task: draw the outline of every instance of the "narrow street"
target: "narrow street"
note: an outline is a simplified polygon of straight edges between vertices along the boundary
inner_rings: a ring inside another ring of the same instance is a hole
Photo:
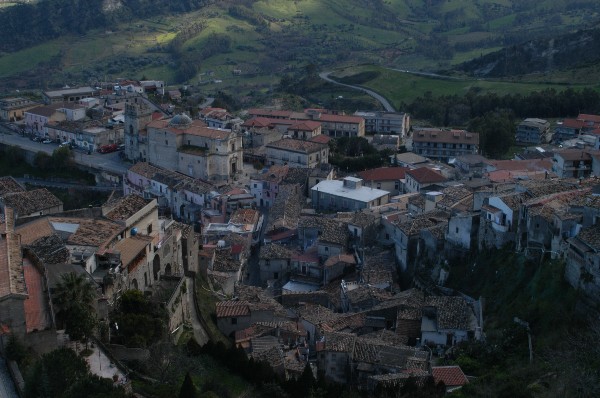
[[[248,285],[261,287],[259,260],[260,248],[262,245],[264,237],[264,233],[268,222],[269,210],[266,206],[258,209],[264,217],[263,226],[260,233],[260,237],[258,245],[253,249],[247,265],[246,270],[247,275],[244,276],[244,283]]]

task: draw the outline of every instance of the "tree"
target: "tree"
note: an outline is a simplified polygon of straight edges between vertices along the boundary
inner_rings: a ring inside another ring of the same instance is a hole
[[[504,109],[499,111],[487,112],[483,116],[474,118],[470,121],[468,129],[470,131],[479,133],[480,139],[480,147],[484,155],[494,158],[500,158],[505,155],[514,143],[515,137],[515,127],[514,114],[510,111]]]
[[[62,348],[43,355],[28,374],[26,385],[26,397],[56,397],[60,396],[71,386],[82,380],[88,376],[88,366],[85,360],[69,348]]]
[[[140,291],[136,290],[127,290],[119,299],[115,310],[111,315],[111,320],[119,325],[118,333],[114,335],[114,340],[119,341],[123,344],[130,346],[141,347],[147,347],[160,340],[165,335],[166,321],[167,315],[165,309],[161,306],[150,302],[146,296]]]
[[[61,275],[61,280],[56,287],[53,296],[53,302],[57,310],[57,316],[59,321],[63,323],[68,333],[72,339],[77,340],[85,339],[91,335],[96,324],[95,309],[96,293],[93,286],[84,274],[77,274],[73,272]]]
[[[187,372],[180,390],[179,397],[180,398],[199,398],[200,396],[198,391],[196,387],[193,382],[193,381],[189,372]]]

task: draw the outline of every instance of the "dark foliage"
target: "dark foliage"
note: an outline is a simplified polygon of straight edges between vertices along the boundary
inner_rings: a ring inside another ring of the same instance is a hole
[[[150,302],[139,290],[127,290],[119,299],[116,310],[111,317],[111,321],[118,323],[118,330],[112,335],[112,342],[118,342],[131,347],[147,347],[160,340],[164,335],[166,331],[166,322],[167,316],[166,311],[162,306]]]
[[[178,0],[174,1],[154,0],[124,0],[120,1],[121,6],[112,11],[103,10],[104,1],[74,0],[46,0],[40,2],[21,4],[6,8],[0,11],[0,35],[3,39],[0,45],[0,52],[9,52],[16,51],[65,34],[82,34],[94,28],[109,27],[112,23],[130,20],[137,18],[154,17],[158,15],[177,12],[187,12],[198,9],[210,3],[210,0]]]

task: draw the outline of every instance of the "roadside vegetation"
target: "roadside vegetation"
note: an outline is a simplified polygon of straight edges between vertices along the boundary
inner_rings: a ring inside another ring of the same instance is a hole
[[[51,156],[43,152],[39,152],[34,156],[33,165],[29,164],[26,160],[25,156],[25,151],[18,147],[5,145],[0,145],[0,175],[18,177],[28,176],[45,179],[53,179],[60,181],[74,182],[87,185],[95,185],[95,178],[93,174],[80,170],[74,166],[72,151],[67,147],[57,148]]]

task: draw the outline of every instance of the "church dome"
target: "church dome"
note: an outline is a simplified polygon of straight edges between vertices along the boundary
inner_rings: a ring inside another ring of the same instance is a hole
[[[172,127],[184,129],[190,127],[193,121],[189,116],[184,113],[182,113],[174,116],[169,123],[169,126]]]

